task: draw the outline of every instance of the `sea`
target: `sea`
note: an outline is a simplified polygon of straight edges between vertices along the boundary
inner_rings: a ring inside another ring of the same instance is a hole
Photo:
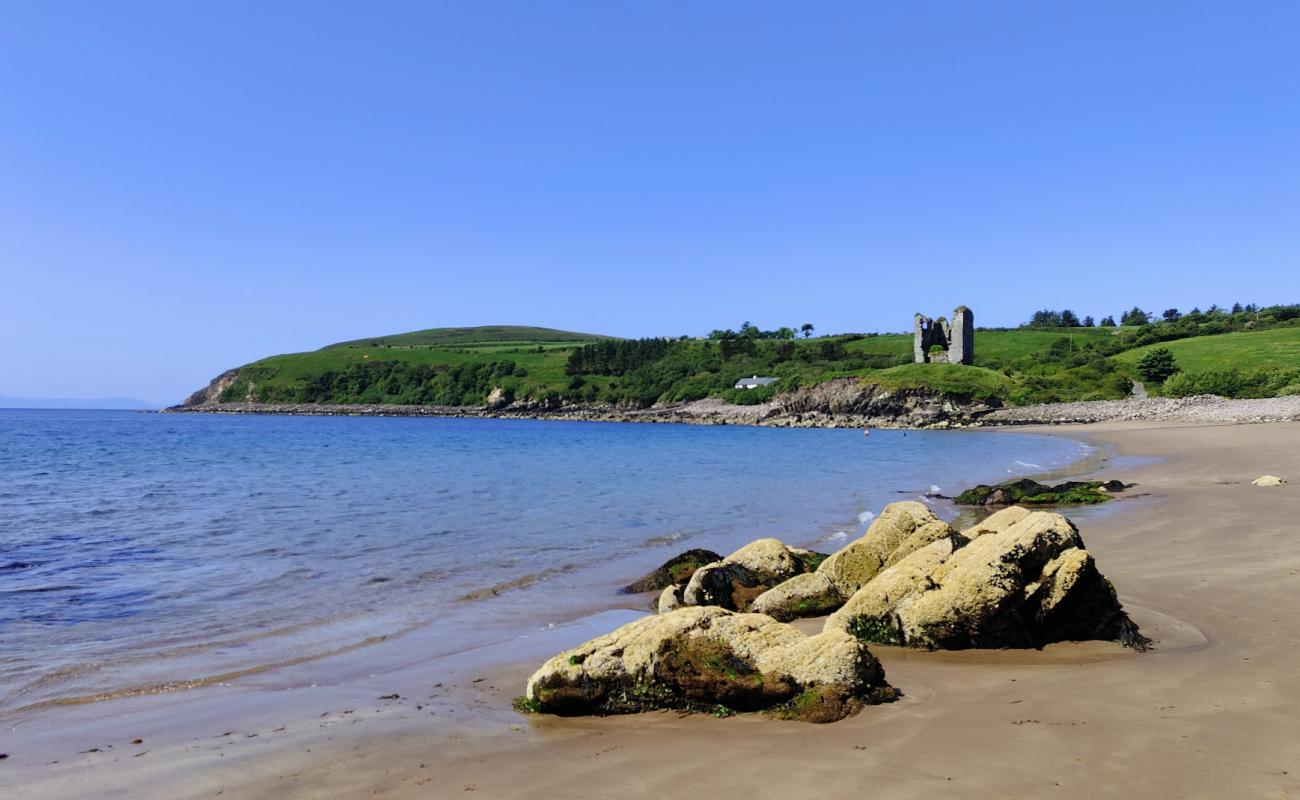
[[[0,410],[0,715],[55,704],[187,689],[357,650],[419,629],[445,653],[501,641],[614,607],[648,609],[652,597],[621,594],[620,587],[685,549],[701,547],[724,554],[756,538],[773,535],[792,545],[832,552],[860,534],[887,503],[918,498],[949,518],[957,509],[926,494],[955,494],[968,485],[1060,470],[1096,455],[1093,446],[1068,439],[1011,432],[802,429],[524,420],[161,414],[125,411]]]

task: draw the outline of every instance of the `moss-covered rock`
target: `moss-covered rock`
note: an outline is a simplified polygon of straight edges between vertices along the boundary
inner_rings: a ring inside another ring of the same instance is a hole
[[[1119,481],[1072,481],[1054,485],[1047,485],[1028,479],[1019,480],[995,485],[978,485],[959,494],[955,499],[958,504],[988,506],[1014,505],[1035,506],[1055,506],[1097,504],[1112,499],[1114,493],[1123,491],[1128,486]]]
[[[865,704],[893,698],[880,665],[861,641],[838,630],[810,637],[765,615],[736,613],[716,607],[686,607],[664,614],[643,618],[551,658],[530,678],[520,708],[558,714],[616,714],[658,709],[750,711],[780,707],[812,691],[817,702],[805,701],[810,721],[831,721],[849,715]]]

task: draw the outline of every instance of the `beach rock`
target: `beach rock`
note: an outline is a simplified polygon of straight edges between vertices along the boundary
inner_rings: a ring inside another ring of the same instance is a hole
[[[671,585],[685,585],[698,568],[709,563],[722,560],[723,556],[710,550],[697,548],[686,551],[670,559],[650,573],[624,587],[622,591],[629,593],[639,593],[660,590]]]
[[[960,535],[935,540],[879,572],[826,621],[825,630],[846,630],[864,641],[937,649],[959,649],[979,647],[1039,647],[1054,641],[1091,639],[1110,640],[1141,648],[1147,644],[1123,610],[1110,583],[1101,575],[1072,523],[1060,514],[1044,512],[996,515]]]
[[[534,710],[565,715],[630,713],[655,709],[714,710],[719,706],[740,711],[775,709],[783,715],[823,722],[843,718],[867,704],[892,700],[896,694],[885,680],[883,669],[862,642],[838,630],[810,637],[765,615],[737,613],[716,607],[686,607],[661,615],[645,617],[549,659],[528,679],[524,704]]]
[[[787,621],[797,618],[827,614],[843,605],[846,598],[829,578],[819,572],[797,575],[764,592],[755,599],[750,607],[751,611],[768,615],[780,621]]]
[[[1288,482],[1276,475],[1264,475],[1252,481],[1252,485],[1263,487],[1274,487],[1286,484]]]
[[[937,539],[956,533],[948,525],[940,520],[924,505],[915,501],[905,501],[888,505],[873,522],[862,537],[824,560],[816,570],[827,577],[845,597],[850,596],[886,566],[915,549]],[[906,552],[897,552],[902,547]]]
[[[681,604],[696,606],[715,605],[731,610],[747,610],[754,599],[768,589],[794,576],[809,572],[822,561],[823,555],[807,550],[789,547],[775,538],[765,538],[751,542],[722,559],[699,567],[691,577],[681,595]]]

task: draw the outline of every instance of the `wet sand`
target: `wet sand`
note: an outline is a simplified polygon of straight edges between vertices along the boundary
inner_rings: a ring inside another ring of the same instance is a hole
[[[726,719],[665,713],[603,719],[568,719],[515,715],[508,705],[540,658],[633,618],[633,610],[610,611],[518,641],[464,653],[414,633],[377,646],[384,651],[350,655],[259,676],[227,687],[50,709],[5,720],[0,735],[0,795],[18,798],[133,797],[397,798],[454,796],[579,798],[672,797],[698,793],[752,798],[871,797],[1289,797],[1300,790],[1300,424],[1186,426],[1131,423],[1041,430],[1109,443],[1122,455],[1159,456],[1160,462],[1128,467],[1118,460],[1104,474],[1139,483],[1146,496],[1117,502],[1114,512],[1081,523],[1083,538],[1144,633],[1159,642],[1152,652],[1140,655],[1106,643],[1061,644],[1039,651],[932,653],[873,647],[904,699],[828,726],[778,722],[754,714]],[[1293,481],[1278,488],[1253,487],[1249,481],[1268,472]],[[366,671],[376,662],[390,665],[381,674]]]

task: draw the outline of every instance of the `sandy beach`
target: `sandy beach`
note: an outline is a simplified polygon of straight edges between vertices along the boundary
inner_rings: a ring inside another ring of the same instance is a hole
[[[1138,422],[1038,429],[1107,444],[1119,457],[1102,471],[1106,477],[1136,482],[1138,495],[1079,525],[1082,536],[1138,625],[1158,644],[1147,654],[1106,643],[1068,643],[1036,651],[920,652],[873,646],[903,700],[820,727],[747,715],[725,719],[660,713],[614,718],[565,719],[515,714],[509,705],[541,658],[634,618],[641,598],[523,640],[465,652],[417,631],[354,654],[242,678],[232,686],[47,709],[7,718],[0,733],[0,791],[13,798],[144,797],[402,798],[451,796],[581,798],[670,797],[699,793],[756,798],[844,797],[869,793],[874,797],[1290,797],[1300,790],[1300,528],[1300,424],[1210,425]],[[1250,485],[1262,474],[1279,474],[1292,482],[1272,489]],[[396,666],[372,673],[375,661]]]

